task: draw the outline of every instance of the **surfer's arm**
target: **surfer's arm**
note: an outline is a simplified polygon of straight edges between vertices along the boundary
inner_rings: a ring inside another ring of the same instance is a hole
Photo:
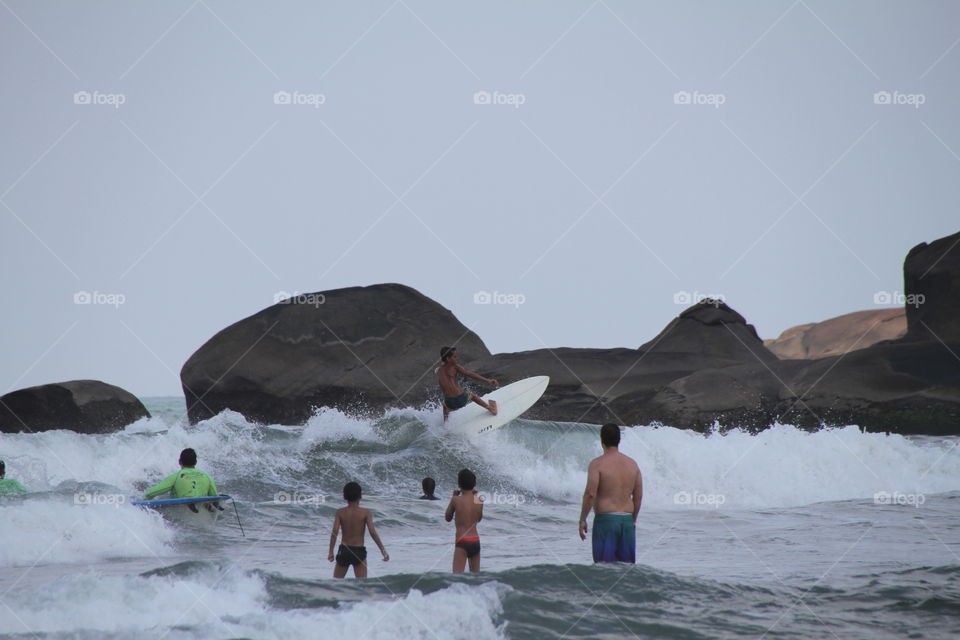
[[[151,499],[158,495],[169,492],[171,491],[178,476],[179,471],[164,478],[161,482],[147,490],[144,495],[145,499]]]
[[[386,551],[384,546],[373,524],[372,512],[368,512],[366,521],[367,527],[373,540],[381,551],[384,561],[389,561],[389,555]]]
[[[334,548],[340,529],[340,516],[339,509],[335,516],[335,519],[330,539],[328,557],[328,561],[334,561]]]
[[[642,474],[638,467],[637,473],[637,477],[633,491],[633,516],[634,522],[636,521],[641,505],[643,495]]]
[[[593,507],[599,484],[599,472],[595,463],[592,461],[588,468],[588,477],[582,501],[582,506],[579,521],[579,525],[580,537],[584,540],[587,529],[587,517]]]
[[[493,379],[486,378],[468,370],[457,364],[457,371],[461,374],[467,377],[483,382],[492,386],[499,386],[497,381]]]

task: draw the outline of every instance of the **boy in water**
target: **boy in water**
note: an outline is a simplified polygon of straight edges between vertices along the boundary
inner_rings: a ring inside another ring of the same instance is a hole
[[[422,480],[422,485],[423,495],[418,499],[427,500],[439,500],[439,498],[434,495],[436,486],[435,480],[431,477],[427,477]]]
[[[369,529],[371,536],[381,552],[385,562],[389,561],[389,557],[374,527],[371,510],[358,507],[362,494],[361,486],[355,482],[348,482],[343,489],[343,496],[349,505],[337,510],[329,547],[328,562],[336,561],[333,578],[344,578],[350,566],[354,567],[354,577],[359,578],[367,578],[366,550],[364,543],[365,529]],[[343,530],[342,540],[335,558],[333,551],[341,526]]]
[[[453,562],[453,573],[463,572],[468,560],[470,572],[478,572],[480,568],[480,544],[477,526],[483,515],[483,498],[479,496],[475,488],[476,482],[475,474],[467,469],[462,469],[458,475],[459,490],[455,489],[445,513],[445,518],[448,523],[455,518],[456,532]]]
[[[494,379],[487,379],[473,372],[467,370],[458,364],[458,355],[455,347],[444,347],[440,348],[440,356],[443,363],[437,370],[439,385],[444,396],[443,416],[445,422],[450,412],[466,406],[468,402],[472,401],[486,409],[493,415],[497,415],[497,403],[492,399],[488,404],[478,396],[462,388],[457,380],[458,373],[498,388],[500,384]]]

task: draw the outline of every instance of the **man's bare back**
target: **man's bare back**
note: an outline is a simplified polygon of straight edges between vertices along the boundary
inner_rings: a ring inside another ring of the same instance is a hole
[[[592,509],[595,513],[592,544],[594,562],[635,562],[635,524],[642,500],[642,475],[636,462],[631,458],[619,452],[620,430],[616,424],[605,424],[600,432],[603,454],[590,462],[578,528],[581,539],[585,541],[588,528],[587,517]]]
[[[594,512],[598,514],[607,513],[633,513],[634,518],[639,507],[639,500],[634,504],[633,495],[640,489],[641,475],[638,465],[632,458],[617,451],[612,453],[602,455],[591,461],[588,471],[588,478],[593,470],[599,476],[596,494],[594,501]]]

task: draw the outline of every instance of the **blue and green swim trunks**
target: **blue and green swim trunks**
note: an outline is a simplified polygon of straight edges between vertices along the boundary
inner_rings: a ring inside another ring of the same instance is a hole
[[[460,395],[452,397],[444,397],[444,405],[450,410],[457,410],[467,405],[472,398],[473,394],[466,391]]]
[[[605,513],[595,515],[593,523],[592,539],[593,559],[595,563],[604,562],[616,562],[635,563],[635,549],[636,543],[635,524],[631,513]]]

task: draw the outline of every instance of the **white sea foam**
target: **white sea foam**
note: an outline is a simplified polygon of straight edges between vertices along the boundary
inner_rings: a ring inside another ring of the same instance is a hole
[[[706,434],[666,427],[637,427],[624,430],[620,450],[636,459],[644,475],[644,506],[660,508],[699,506],[710,508],[719,501],[727,507],[757,508],[798,506],[817,502],[850,499],[871,499],[879,492],[928,495],[960,489],[960,438],[915,440],[896,435],[861,432],[856,426],[810,432],[783,424],[755,434],[740,431]],[[479,453],[498,473],[529,493],[567,501],[579,499],[584,487],[587,461],[601,452],[597,431],[574,427],[564,434],[545,434],[549,442],[535,449],[525,445],[516,429],[507,429],[477,443]]]
[[[103,483],[134,494],[139,493],[136,487],[146,482],[154,483],[179,468],[177,463],[181,449],[192,447],[199,453],[199,467],[215,475],[253,474],[268,479],[291,467],[302,469],[302,461],[291,453],[283,442],[264,442],[262,427],[247,421],[238,413],[227,411],[190,428],[182,424],[166,425],[156,419],[140,421],[117,433],[102,435],[88,435],[62,430],[30,434],[3,434],[2,445],[8,476],[15,478],[32,490],[50,490],[67,481]]]
[[[0,435],[9,475],[35,490],[52,489],[65,482],[100,482],[135,496],[146,482],[153,483],[175,470],[180,449],[193,446],[200,455],[199,467],[213,474],[219,486],[236,477],[303,489],[311,481],[305,473],[318,445],[354,440],[358,444],[345,450],[333,449],[328,458],[363,484],[383,487],[383,472],[394,472],[390,486],[416,486],[421,478],[424,438],[438,438],[439,448],[467,466],[483,469],[482,488],[506,487],[532,501],[540,497],[577,502],[582,492],[587,462],[601,452],[596,427],[525,421],[469,441],[443,430],[436,409],[395,409],[375,421],[331,409],[320,409],[304,427],[263,426],[248,422],[239,414],[227,411],[194,426],[164,425],[155,418],[114,434],[93,436],[64,431]],[[667,427],[636,427],[623,430],[621,450],[637,460],[644,474],[644,506],[664,508],[699,506],[710,508],[719,500],[728,508],[790,507],[824,501],[872,498],[876,493],[932,494],[960,489],[960,438],[911,439],[896,435],[864,433],[855,427],[810,432],[787,425],[780,425],[756,434],[737,431],[707,434]],[[379,473],[372,473],[370,456],[375,456]],[[311,487],[320,491],[339,487]],[[682,502],[687,495],[693,505]]]
[[[177,638],[252,637],[268,639],[318,637],[344,638],[357,637],[380,639],[489,639],[505,637],[496,620],[502,611],[501,594],[507,587],[493,583],[476,586],[457,584],[427,595],[416,590],[389,600],[366,601],[336,609],[278,610],[270,607],[264,581],[257,576],[230,569],[221,572],[213,570],[190,576],[149,576],[105,577],[93,572],[63,577],[32,592],[20,590],[9,595],[0,611],[0,627],[7,632],[44,633],[78,631],[122,637],[159,638],[173,631]]]
[[[20,500],[0,501],[0,567],[29,566],[36,564],[71,563],[89,564],[111,558],[147,558],[172,555],[173,530],[166,526],[158,514],[134,507],[124,502],[75,504],[61,496],[33,496]]]

